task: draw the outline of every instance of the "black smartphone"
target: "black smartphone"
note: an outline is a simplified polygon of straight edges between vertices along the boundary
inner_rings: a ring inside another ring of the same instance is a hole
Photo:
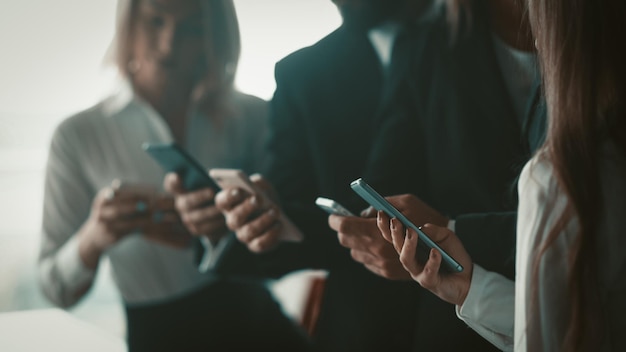
[[[357,179],[351,183],[351,188],[368,203],[377,210],[385,212],[390,218],[396,218],[407,228],[413,229],[418,235],[419,240],[418,245],[418,259],[424,263],[428,258],[429,252],[431,248],[437,249],[441,254],[444,265],[441,268],[450,272],[463,272],[463,266],[459,263],[425,234],[421,229],[414,224],[390,203],[363,180]]]
[[[219,187],[208,174],[204,167],[200,163],[181,147],[175,143],[145,143],[141,146],[149,155],[161,165],[166,172],[174,172],[180,175],[183,181],[183,186],[186,190],[191,191],[209,187],[217,191],[221,189]]]

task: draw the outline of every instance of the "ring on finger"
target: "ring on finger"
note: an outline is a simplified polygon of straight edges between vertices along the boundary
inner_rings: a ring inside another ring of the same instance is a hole
[[[145,202],[141,201],[137,201],[135,205],[135,208],[137,212],[144,212],[147,208],[147,206]]]

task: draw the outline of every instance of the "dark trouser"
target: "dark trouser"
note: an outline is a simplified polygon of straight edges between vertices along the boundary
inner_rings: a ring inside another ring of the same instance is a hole
[[[188,351],[309,351],[309,346],[305,333],[283,314],[279,306],[265,287],[259,283],[220,279],[201,289],[185,296],[161,304],[126,307],[128,344],[129,352]]]

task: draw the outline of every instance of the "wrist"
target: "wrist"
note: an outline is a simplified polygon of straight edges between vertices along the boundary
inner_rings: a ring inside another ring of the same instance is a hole
[[[101,248],[88,232],[81,231],[77,235],[79,239],[79,255],[81,259],[85,266],[91,269],[94,269],[98,266],[99,260],[104,251],[104,248]]]
[[[456,303],[460,308],[464,303],[469,293],[471,287],[473,271],[473,264],[472,264],[468,266],[467,270],[467,274],[464,278],[462,282],[463,282],[463,284],[459,297],[458,301]]]

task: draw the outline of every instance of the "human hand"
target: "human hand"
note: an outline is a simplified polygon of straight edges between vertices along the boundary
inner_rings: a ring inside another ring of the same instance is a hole
[[[400,256],[400,261],[405,269],[410,273],[411,277],[421,285],[445,301],[458,305],[462,305],[469,291],[473,269],[473,264],[471,258],[463,246],[459,238],[449,229],[426,223],[422,228],[425,234],[462,265],[466,269],[460,273],[439,272],[442,259],[440,251],[434,249],[430,249],[428,261],[424,264],[418,262],[416,255],[417,247],[419,239],[417,233],[412,229],[407,229],[395,218],[391,219],[383,212],[379,212],[377,222],[379,230],[388,238],[397,252]]]
[[[184,248],[190,245],[193,237],[184,225],[179,215],[175,206],[175,201],[173,196],[168,194],[156,194],[150,206],[151,214],[151,222],[143,229],[142,234],[146,239],[156,242],[160,244],[176,248]]]
[[[135,192],[122,186],[120,182],[116,180],[108,187],[104,188],[98,192],[92,203],[90,215],[78,232],[79,240],[79,252],[84,262],[88,267],[95,268],[102,253],[128,235],[136,231],[142,231],[151,223],[151,217],[149,209],[151,198],[146,192]]]
[[[164,187],[166,191],[173,195],[173,204],[180,217],[184,226],[192,235],[207,237],[212,243],[216,243],[228,233],[224,217],[220,210],[215,206],[214,202],[215,190],[210,188],[206,188],[194,191],[186,191],[182,184],[182,180],[176,173],[168,173],[164,179]],[[176,229],[175,224],[172,224],[172,229]]]
[[[410,280],[411,276],[404,268],[400,262],[398,253],[394,250],[393,246],[382,237],[376,223],[376,218],[347,217],[343,216],[331,215],[328,221],[331,228],[337,232],[339,243],[350,250],[351,255],[354,260],[362,264],[369,270],[375,274],[388,279],[395,280]]]
[[[236,233],[238,240],[244,244],[253,252],[258,253],[267,251],[273,248],[281,242],[284,238],[288,237],[284,232],[285,228],[280,220],[280,215],[281,209],[275,205],[269,206],[263,203],[263,197],[258,194],[251,194],[240,188],[229,188],[221,190],[216,196],[215,200],[217,208],[221,210],[226,218],[226,223],[229,228]],[[276,195],[270,183],[257,174],[250,176],[250,180],[266,194],[271,195]]]
[[[448,226],[449,219],[444,216],[414,195],[409,194],[399,195],[384,198],[416,225],[420,226],[426,223],[429,223],[444,227]],[[378,211],[372,207],[368,207],[360,213],[362,217],[377,217]],[[387,239],[391,242],[390,238]]]

